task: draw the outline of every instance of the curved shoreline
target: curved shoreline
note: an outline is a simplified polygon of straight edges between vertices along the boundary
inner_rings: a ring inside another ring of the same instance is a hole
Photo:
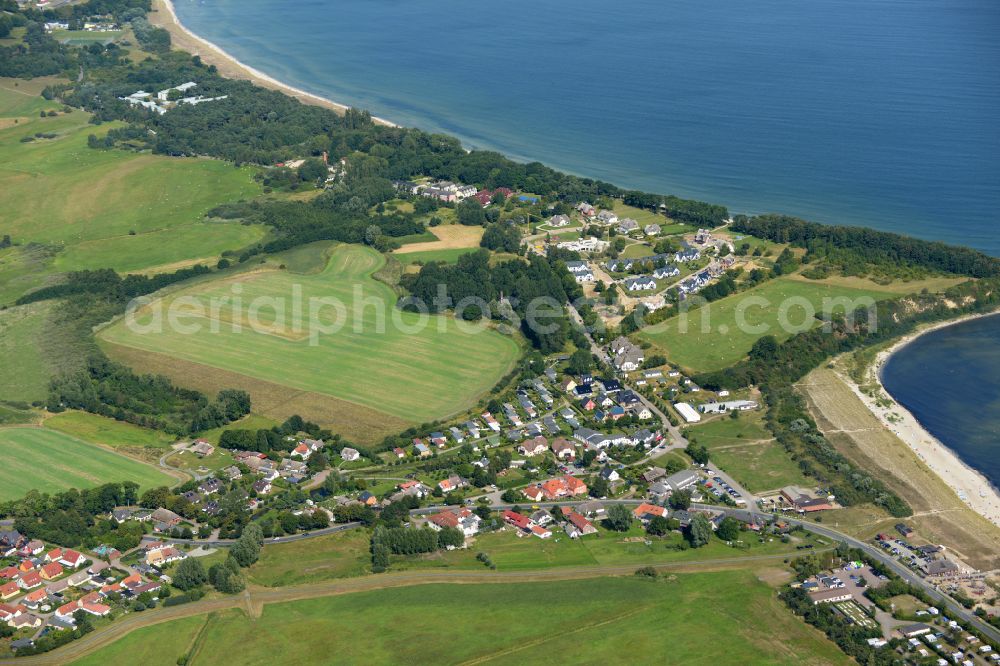
[[[969,465],[954,451],[927,430],[912,413],[896,400],[882,382],[882,372],[891,357],[921,336],[940,329],[976,319],[1000,315],[999,309],[990,312],[967,315],[951,320],[935,323],[903,337],[878,354],[867,371],[867,376],[877,384],[880,395],[888,398],[890,403],[887,407],[879,404],[879,400],[865,393],[855,381],[847,381],[852,390],[887,429],[893,433],[911,449],[923,463],[948,485],[965,504],[995,525],[1000,525],[1000,490],[980,472]]]
[[[995,524],[1000,526],[1000,491],[984,475],[967,464],[952,450],[935,437],[904,407],[888,392],[881,380],[882,369],[891,356],[920,336],[942,328],[970,320],[1000,313],[1000,309],[993,312],[968,315],[951,320],[935,323],[901,338],[889,348],[879,353],[869,370],[882,395],[888,397],[891,406],[882,407],[876,398],[869,397],[854,381],[848,380],[848,385],[884,426],[902,441],[971,508]],[[180,22],[171,0],[152,0],[153,11],[148,15],[151,23],[170,31],[173,47],[201,57],[203,61],[216,66],[220,74],[229,78],[249,80],[260,86],[280,91],[305,103],[326,107],[341,113],[347,110],[348,106],[286,84],[242,62],[215,44],[195,34]],[[398,126],[387,120],[373,116],[375,122],[389,126]]]
[[[286,84],[240,61],[220,47],[189,30],[180,21],[171,0],[152,0],[152,11],[147,15],[151,23],[168,31],[171,36],[171,47],[189,52],[200,57],[207,64],[216,66],[220,74],[227,78],[248,80],[262,87],[282,92],[304,103],[328,108],[343,114],[349,106]],[[372,120],[376,123],[392,127],[399,126],[385,119],[373,116]]]

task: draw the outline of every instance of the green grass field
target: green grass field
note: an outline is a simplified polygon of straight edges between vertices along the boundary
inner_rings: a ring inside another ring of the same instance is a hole
[[[818,313],[823,312],[824,299],[857,299],[869,297],[878,300],[894,296],[890,290],[871,283],[867,288],[850,287],[822,282],[813,282],[791,278],[776,278],[752,289],[728,297],[669,319],[640,331],[639,336],[664,351],[669,359],[690,371],[697,372],[718,370],[729,366],[745,357],[757,339],[766,334],[772,334],[780,341],[790,338],[795,329],[787,330],[780,320],[784,308],[785,320],[794,326],[808,325],[806,302]],[[831,307],[832,312],[843,312],[844,307]],[[738,325],[741,314],[745,325]]]
[[[165,433],[144,428],[91,413],[76,411],[67,411],[48,418],[45,422],[46,427],[83,440],[115,448],[131,448],[140,447],[162,449],[168,449],[177,439]]]
[[[199,283],[191,288],[171,294],[162,301],[164,308],[175,307],[181,297],[202,305],[203,314],[179,315],[183,326],[199,326],[201,330],[191,335],[165,324],[157,333],[135,333],[123,320],[99,332],[99,337],[108,342],[222,369],[299,390],[323,394],[412,422],[428,421],[461,411],[492,387],[514,363],[520,351],[516,341],[478,326],[460,326],[450,317],[428,317],[422,327],[420,315],[394,310],[395,296],[387,286],[369,277],[384,264],[384,257],[367,247],[343,245],[333,249],[328,267],[320,274],[299,275],[284,271],[266,271]],[[344,304],[342,312],[331,306],[317,307],[314,320],[331,331],[339,318],[343,325],[338,332],[309,337],[310,298],[332,297]],[[285,299],[285,321],[279,322],[273,300],[258,311],[259,325],[251,329],[252,302],[258,299]],[[227,302],[212,314],[210,299],[233,298],[236,287],[245,307],[236,312]],[[154,312],[149,307],[135,319],[141,326],[153,322]],[[301,290],[301,312],[296,312],[292,302],[294,290]]]
[[[692,664],[738,663],[743,664],[844,664],[851,663],[832,642],[788,612],[776,598],[772,589],[746,571],[682,575],[660,583],[631,577],[511,584],[437,584],[363,592],[268,605],[259,619],[250,619],[241,609],[210,616],[199,639],[194,663],[224,655],[238,655],[237,662],[248,665],[273,663],[277,654],[285,662],[303,664],[495,663],[500,664],[629,664],[662,662]],[[173,623],[145,628],[127,638],[131,660],[149,664],[172,663],[187,650],[197,631],[189,620],[179,621],[174,649],[165,648]],[[114,663],[114,656],[124,654],[122,648],[112,644],[80,664]]]
[[[173,485],[176,480],[154,467],[53,430],[33,427],[0,428],[0,450],[4,463],[0,468],[0,499],[7,500],[18,498],[33,489],[43,492],[54,492],[72,488],[87,488],[114,481],[135,481],[144,489],[161,485]]]
[[[802,473],[799,467],[779,443],[773,441],[761,443],[736,445],[711,450],[711,461],[729,474],[739,483],[752,492],[775,490],[788,485],[810,486],[815,484],[815,480],[811,480]]]
[[[38,97],[39,84],[0,79],[0,189],[4,194],[4,205],[0,211],[0,228],[16,242],[46,243],[61,251],[37,273],[106,267],[122,271],[137,271],[194,260],[215,258],[225,249],[238,249],[262,238],[262,229],[230,223],[205,222],[201,216],[214,205],[259,194],[261,187],[252,180],[252,169],[238,168],[217,160],[167,157],[116,150],[94,150],[87,147],[88,134],[102,134],[107,130],[88,124],[88,114],[79,110],[41,119],[38,112],[61,109],[60,105]],[[56,134],[55,138],[22,143],[21,138],[41,132]]]
[[[275,587],[299,584],[329,579],[363,575],[370,570],[370,537],[367,531],[358,529],[290,543],[268,545],[263,549],[259,560],[249,571],[249,578],[252,583],[268,587]]]
[[[434,250],[422,252],[413,252],[392,255],[404,266],[410,266],[418,263],[425,264],[432,262],[440,262],[448,264],[453,264],[457,262],[459,257],[463,255],[477,250],[479,248],[454,248],[450,249]]]
[[[759,411],[739,413],[739,418],[733,420],[729,415],[686,428],[684,432],[687,437],[695,439],[698,443],[704,445],[711,450],[719,446],[739,444],[755,440],[768,439],[772,436],[763,423],[763,412]]]
[[[0,311],[0,366],[3,370],[0,374],[0,398],[29,402],[45,399],[48,394],[48,385],[52,369],[38,345],[51,305],[40,303]]]
[[[623,258],[633,258],[631,259],[646,257],[654,254],[653,248],[643,243],[633,243],[626,246],[620,255]]]
[[[155,625],[132,632],[97,652],[71,663],[75,666],[105,666],[110,663],[133,663],[137,655],[142,655],[141,659],[144,666],[176,666],[178,657],[186,653],[188,649],[206,622],[206,616],[198,615]]]

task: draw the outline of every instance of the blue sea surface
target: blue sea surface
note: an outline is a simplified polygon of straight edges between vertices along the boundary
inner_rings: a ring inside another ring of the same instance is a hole
[[[174,0],[183,24],[248,64],[291,85],[370,111],[397,123],[458,135],[468,147],[488,148],[621,185],[723,203],[738,212],[784,212],[827,223],[855,224],[965,244],[1000,256],[996,219],[1000,203],[1000,6],[996,0],[711,0],[703,3],[654,0],[508,0],[499,4],[458,0]]]
[[[985,475],[995,487],[1000,488],[1000,403],[1000,314],[946,327],[919,337],[892,356],[882,370],[882,381],[889,393],[913,414],[927,430],[959,455],[962,460]]]
[[[1000,256],[1000,22],[998,0],[710,0],[702,3],[658,0],[508,0],[499,4],[461,0],[174,0],[183,24],[252,66],[284,82],[403,124],[459,136],[468,147],[486,148],[621,185],[726,204],[735,212],[782,212],[828,223],[861,225],[966,245]],[[899,353],[885,369],[886,387],[933,433],[1000,486],[1000,316],[928,334]]]

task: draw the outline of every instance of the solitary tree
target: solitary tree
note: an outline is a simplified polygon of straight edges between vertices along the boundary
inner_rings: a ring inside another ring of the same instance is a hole
[[[721,522],[716,532],[717,536],[724,541],[733,541],[738,538],[740,531],[740,524],[735,518],[729,517],[725,517]]]
[[[204,584],[208,579],[207,574],[202,564],[198,559],[189,557],[181,562],[178,566],[173,579],[173,584],[180,589],[186,591]]]
[[[702,514],[698,514],[692,519],[688,529],[688,541],[692,547],[697,548],[705,545],[708,543],[712,533],[711,525],[707,517]]]
[[[631,526],[633,518],[632,514],[624,505],[616,504],[610,507],[607,512],[607,523],[609,528],[615,531],[623,532],[627,531]]]

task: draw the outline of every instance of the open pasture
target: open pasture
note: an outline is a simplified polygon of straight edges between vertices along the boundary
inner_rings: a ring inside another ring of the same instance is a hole
[[[154,467],[62,433],[45,428],[33,427],[0,427],[0,454],[4,462],[0,467],[0,500],[15,499],[34,489],[43,492],[56,492],[72,488],[87,488],[114,481],[134,481],[144,489],[162,485],[173,485],[177,480]]]
[[[134,321],[142,327],[153,323],[157,312],[177,307],[181,326],[169,326],[166,318],[156,332],[143,332],[122,320],[100,332],[99,337],[108,343],[229,372],[305,392],[329,396],[409,422],[420,422],[448,416],[473,404],[511,368],[520,351],[516,342],[481,325],[461,324],[451,317],[418,315],[395,310],[396,297],[388,287],[370,277],[385,262],[381,254],[360,246],[343,245],[332,249],[329,265],[321,273],[308,275],[269,270],[204,282],[166,297],[139,312]],[[343,309],[310,300],[315,298],[335,299]],[[243,306],[233,308],[232,298],[239,294]],[[295,308],[296,293],[301,307]]]

